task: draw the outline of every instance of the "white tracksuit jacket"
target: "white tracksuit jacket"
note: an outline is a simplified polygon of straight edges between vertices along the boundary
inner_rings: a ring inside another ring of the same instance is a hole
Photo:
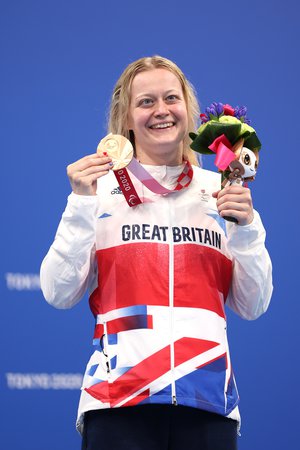
[[[83,413],[89,410],[152,403],[181,404],[217,413],[239,421],[238,396],[230,360],[226,331],[225,303],[243,318],[255,319],[267,309],[272,292],[271,263],[264,245],[265,232],[257,211],[251,224],[244,226],[227,223],[217,214],[216,200],[210,195],[220,188],[220,175],[194,166],[194,176],[189,188],[167,195],[158,195],[151,192],[132,176],[137,191],[144,203],[132,208],[128,206],[112,172],[98,180],[98,196],[70,195],[54,241],[41,266],[41,285],[46,301],[58,308],[70,308],[80,300],[88,288],[90,292],[90,307],[95,318],[94,351],[86,368],[79,407],[77,427],[82,430]],[[169,188],[173,188],[183,167],[145,166],[152,176]]]

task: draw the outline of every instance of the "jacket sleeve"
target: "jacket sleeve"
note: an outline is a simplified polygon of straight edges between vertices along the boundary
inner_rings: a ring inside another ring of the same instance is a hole
[[[227,305],[239,315],[243,318],[250,320],[256,319],[267,310],[271,297],[273,288],[272,281],[272,266],[270,258],[265,246],[265,238],[266,234],[259,215],[255,210],[253,223],[242,227],[232,223],[227,223],[228,242],[229,250],[233,257],[233,276],[230,291],[227,300]]]
[[[84,196],[71,193],[68,198],[68,202],[59,225],[54,241],[49,250],[42,263],[40,272],[41,286],[42,291],[47,302],[56,308],[65,309],[70,308],[80,301],[88,286],[95,283],[97,275],[95,256],[95,244],[98,196]]]

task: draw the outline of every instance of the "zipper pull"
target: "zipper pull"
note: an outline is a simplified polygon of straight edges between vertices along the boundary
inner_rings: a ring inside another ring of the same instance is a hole
[[[178,405],[177,400],[175,395],[173,395],[172,400],[173,405],[177,406]]]

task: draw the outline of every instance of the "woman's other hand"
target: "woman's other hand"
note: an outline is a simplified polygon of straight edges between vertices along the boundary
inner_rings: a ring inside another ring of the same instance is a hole
[[[221,190],[212,194],[217,200],[216,204],[221,217],[228,216],[233,217],[237,219],[239,225],[243,226],[251,223],[254,217],[252,200],[251,193],[249,189],[240,185],[232,185],[228,186]]]

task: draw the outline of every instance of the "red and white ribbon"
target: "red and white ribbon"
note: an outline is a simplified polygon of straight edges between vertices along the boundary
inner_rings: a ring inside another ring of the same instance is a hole
[[[193,177],[193,170],[191,164],[187,160],[182,172],[177,179],[177,183],[174,189],[168,189],[163,186],[156,180],[150,174],[134,157],[128,166],[127,166],[131,173],[148,188],[148,189],[157,194],[171,194],[189,186]],[[135,189],[127,169],[124,168],[114,172],[123,193],[127,202],[130,207],[138,205],[142,202]]]

